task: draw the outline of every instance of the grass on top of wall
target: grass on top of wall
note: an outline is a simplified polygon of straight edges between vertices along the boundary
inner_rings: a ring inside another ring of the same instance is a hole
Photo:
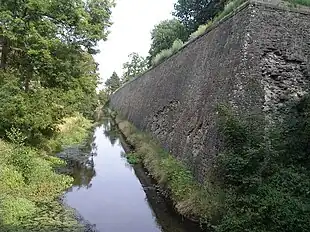
[[[294,5],[295,6],[299,5],[308,6],[310,7],[310,0],[285,0],[288,2]]]
[[[165,151],[148,135],[137,130],[132,124],[125,120],[122,120],[118,115],[116,119],[118,126],[121,131],[125,136],[130,144],[135,148],[135,152],[133,154],[129,154],[129,159],[136,162],[140,160],[156,181],[162,186],[169,190],[170,197],[174,203],[176,210],[181,214],[187,217],[201,222],[202,223],[208,223],[217,219],[221,213],[221,201],[223,197],[219,187],[214,184],[206,182],[203,185],[198,183],[194,178],[191,172],[183,164],[170,154]]]

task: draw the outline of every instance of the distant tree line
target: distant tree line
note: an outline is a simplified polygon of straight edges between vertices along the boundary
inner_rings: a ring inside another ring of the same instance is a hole
[[[151,32],[151,43],[148,57],[143,57],[136,53],[131,53],[129,56],[129,60],[123,66],[123,75],[120,77],[114,72],[110,78],[105,82],[106,92],[108,95],[112,93],[122,85],[143,73],[153,66],[159,63],[179,50],[188,39],[190,35],[198,29],[200,25],[206,24],[210,20],[211,20],[223,10],[225,5],[228,0],[178,0],[174,7],[173,15],[174,19],[165,20],[154,26],[153,30]]]

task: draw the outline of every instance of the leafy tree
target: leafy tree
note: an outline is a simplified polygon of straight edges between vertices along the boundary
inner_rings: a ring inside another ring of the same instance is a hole
[[[173,15],[177,17],[180,21],[180,22],[186,26],[190,33],[195,32],[200,25],[205,24],[210,20],[214,18],[218,13],[224,9],[224,6],[227,0],[178,0],[174,7]]]
[[[113,72],[112,76],[105,82],[105,87],[106,85],[108,94],[111,94],[112,93],[120,87],[121,83],[120,79],[116,72]]]
[[[91,55],[97,52],[96,47],[98,40],[107,40],[108,29],[110,25],[111,7],[115,4],[110,0],[7,0],[0,3],[0,53],[1,57],[0,64],[1,98],[6,100],[0,103],[1,118],[0,123],[0,136],[3,137],[10,128],[19,128],[30,140],[35,141],[42,136],[52,135],[56,130],[56,124],[67,114],[71,114],[75,111],[79,111],[91,117],[91,111],[95,108],[97,99],[96,88],[98,80],[97,65]]]
[[[151,47],[149,51],[151,61],[159,52],[163,50],[168,49],[173,45],[174,41],[178,39],[184,42],[188,39],[188,35],[189,35],[184,25],[179,22],[178,20],[174,19],[170,20],[166,20],[161,22],[157,25],[154,28],[151,33],[152,42]]]
[[[28,91],[32,81],[43,83],[47,87],[52,87],[62,81],[62,78],[74,77],[75,72],[72,66],[79,57],[83,51],[93,54],[96,53],[95,47],[98,41],[107,39],[107,27],[111,25],[110,18],[111,13],[109,9],[113,4],[108,0],[51,0],[53,1],[43,0],[38,1],[34,0],[24,1],[7,0],[2,3],[0,7],[0,20],[2,23],[0,34],[2,50],[2,59],[1,66],[5,67],[9,65],[20,70],[20,78],[26,91]]]
[[[105,106],[109,100],[109,95],[106,90],[107,89],[103,89],[99,91],[98,96],[99,103],[103,106]]]
[[[148,64],[147,59],[143,57],[136,53],[132,53],[127,57],[129,57],[129,61],[123,64],[123,70],[122,83],[125,83],[143,73],[147,70],[148,66]]]

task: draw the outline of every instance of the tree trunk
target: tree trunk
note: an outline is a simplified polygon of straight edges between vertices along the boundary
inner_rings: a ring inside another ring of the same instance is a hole
[[[9,50],[9,45],[7,39],[3,37],[0,37],[0,52],[1,56],[0,63],[0,67],[1,69],[5,69],[6,65],[7,65],[7,61]]]

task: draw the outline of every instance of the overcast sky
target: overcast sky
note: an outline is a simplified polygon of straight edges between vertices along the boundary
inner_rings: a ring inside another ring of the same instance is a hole
[[[103,82],[110,77],[114,70],[120,75],[122,74],[122,64],[128,60],[128,55],[133,52],[136,52],[143,56],[147,56],[151,41],[150,32],[156,24],[163,20],[172,18],[171,13],[173,10],[173,6],[176,0],[116,0],[116,6],[112,12],[112,17],[113,25],[110,29],[111,32],[108,37],[108,40],[99,44],[100,54],[96,55],[95,59],[99,64],[99,68],[101,79]]]

